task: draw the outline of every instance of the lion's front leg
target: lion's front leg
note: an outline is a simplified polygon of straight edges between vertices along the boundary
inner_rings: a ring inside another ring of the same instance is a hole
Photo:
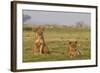
[[[43,49],[43,44],[41,44],[39,53],[40,53],[41,56]]]

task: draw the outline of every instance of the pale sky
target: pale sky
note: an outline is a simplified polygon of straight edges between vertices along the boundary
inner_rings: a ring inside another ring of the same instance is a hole
[[[85,23],[86,25],[90,25],[91,23],[91,14],[90,13],[86,13],[72,12],[58,12],[46,11],[42,11],[28,10],[23,10],[23,20],[24,24],[53,24],[68,25],[74,25],[78,22],[80,22],[80,21]]]

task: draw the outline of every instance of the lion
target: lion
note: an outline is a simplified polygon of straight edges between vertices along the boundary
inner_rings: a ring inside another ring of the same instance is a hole
[[[77,41],[75,40],[70,40],[68,44],[68,56],[72,58],[73,57],[77,56],[78,51],[77,50]]]
[[[43,33],[45,28],[42,26],[40,26],[36,28],[35,32],[34,45],[34,54],[41,54],[39,55],[44,54],[48,54],[49,52],[48,48],[44,39],[44,34]]]

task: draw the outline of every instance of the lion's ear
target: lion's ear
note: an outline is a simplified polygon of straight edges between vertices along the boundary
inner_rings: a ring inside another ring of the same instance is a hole
[[[77,41],[74,42],[77,44]]]
[[[40,29],[40,27],[36,27],[36,29],[35,27],[33,31],[36,32]]]
[[[46,30],[45,29],[45,27],[43,26],[39,26],[42,31]]]
[[[69,41],[69,45],[70,44],[73,42]]]

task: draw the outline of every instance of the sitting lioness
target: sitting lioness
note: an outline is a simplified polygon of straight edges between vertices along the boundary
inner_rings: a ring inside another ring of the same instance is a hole
[[[35,33],[34,46],[34,54],[48,54],[49,52],[48,48],[45,42],[43,33],[45,28],[42,26],[40,26],[36,28]]]

